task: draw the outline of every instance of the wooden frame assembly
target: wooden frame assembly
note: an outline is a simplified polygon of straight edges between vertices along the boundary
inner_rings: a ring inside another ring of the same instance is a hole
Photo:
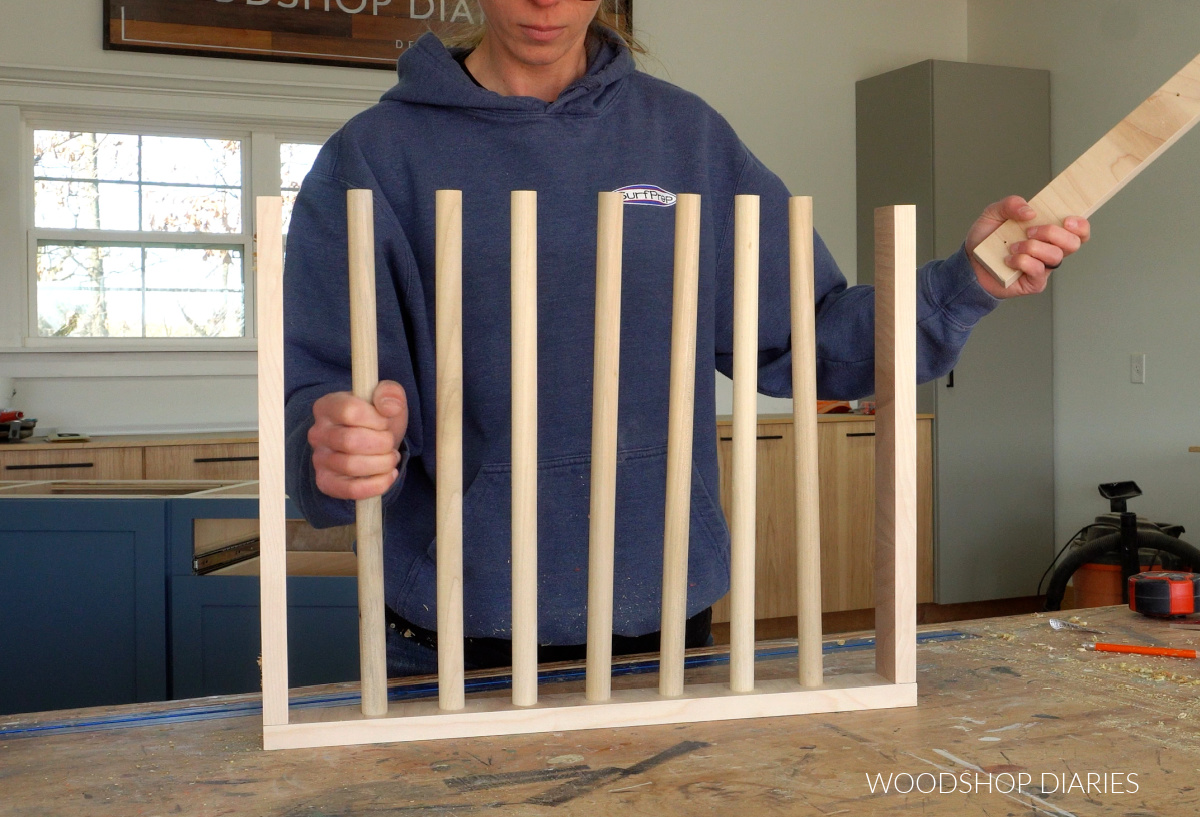
[[[260,477],[264,748],[275,749],[663,724],[915,706],[916,595],[915,207],[901,206],[877,210],[876,337],[877,429],[876,498],[876,672],[824,677],[822,663],[815,394],[815,330],[811,199],[797,197],[790,204],[799,617],[798,676],[792,679],[756,681],[754,659],[755,468],[759,199],[740,195],[735,204],[734,385],[731,670],[729,683],[684,684],[684,640],[701,208],[700,196],[681,195],[676,205],[676,240],[667,467],[661,650],[658,689],[611,689],[611,643],[623,200],[620,193],[601,193],[599,203],[586,685],[583,693],[538,694],[536,645],[536,392],[513,385],[513,698],[465,697],[462,642],[462,200],[459,191],[437,192],[437,531],[439,664],[437,700],[387,704],[382,612],[382,536],[377,504],[359,502],[359,570],[363,694],[361,708],[288,710],[284,512],[282,282],[279,198],[258,199]],[[513,193],[513,379],[536,384],[536,193]],[[374,350],[374,287],[369,192],[349,191],[354,391],[366,395],[378,380]]]

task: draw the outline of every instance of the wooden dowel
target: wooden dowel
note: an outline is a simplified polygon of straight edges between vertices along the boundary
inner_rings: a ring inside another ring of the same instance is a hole
[[[589,541],[587,659],[585,694],[588,701],[608,701],[611,694],[611,679],[617,447],[624,198],[622,193],[603,192],[599,194],[595,323]]]
[[[362,713],[368,717],[380,717],[387,714],[386,624],[384,609],[382,497],[373,497],[356,501],[356,512],[361,692]],[[372,191],[368,189],[347,190],[347,214],[350,308],[352,389],[356,397],[371,403],[378,380],[378,364]]]
[[[791,275],[792,369],[793,396],[794,462],[797,569],[799,683],[807,687],[820,686],[823,680],[821,580],[817,419],[816,400],[815,296],[812,197],[792,197],[789,206]]]
[[[676,206],[676,221],[669,405],[666,500],[661,624],[660,695],[677,698],[683,694],[688,550],[690,527],[693,421],[700,240],[701,196],[694,194],[680,194]]]
[[[462,516],[463,491],[462,440],[463,395],[462,350],[462,193],[456,190],[439,190],[436,194],[436,279],[435,283],[436,361],[436,416],[437,616],[439,708],[449,711],[462,709],[465,705],[462,554],[463,531]]]
[[[755,585],[757,398],[759,253],[759,229],[760,201],[758,196],[740,195],[735,197],[732,462],[731,477],[731,580],[730,603],[730,685],[734,692],[751,692],[754,688],[755,626]]]
[[[916,645],[916,218],[913,204],[876,209],[875,230],[876,261],[875,372],[877,410],[875,448],[876,509],[875,519],[876,668],[879,675],[895,683],[915,683]]]
[[[262,655],[263,719],[265,727],[288,724],[288,685],[286,567],[283,347],[281,197],[257,197],[256,204],[257,245],[256,260],[258,353],[259,504],[261,631]]]
[[[533,191],[514,191],[511,195],[511,300],[512,346],[511,352],[512,404],[512,554],[512,698],[515,706],[531,706],[537,702],[537,375],[537,194]]]

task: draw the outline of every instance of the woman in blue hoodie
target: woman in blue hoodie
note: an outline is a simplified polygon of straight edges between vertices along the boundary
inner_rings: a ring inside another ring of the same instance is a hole
[[[488,22],[475,48],[450,50],[428,34],[398,60],[399,81],[378,104],[349,122],[327,142],[298,196],[288,240],[286,285],[289,492],[315,526],[349,523],[355,499],[384,494],[386,599],[389,619],[389,667],[397,675],[436,669],[433,348],[434,191],[460,188],[464,198],[464,596],[468,667],[507,664],[510,630],[509,191],[539,190],[539,639],[547,659],[581,656],[586,637],[588,494],[596,193],[627,189],[626,200],[613,652],[656,649],[661,589],[674,193],[703,195],[700,298],[696,364],[695,429],[714,428],[714,368],[730,374],[732,359],[732,203],[737,193],[762,196],[759,391],[773,396],[791,395],[785,185],[750,153],[725,121],[699,98],[636,70],[626,42],[600,16],[600,0],[480,0]],[[918,280],[918,377],[932,380],[951,369],[974,324],[1003,298],[1043,290],[1049,273],[1088,238],[1086,219],[1032,230],[1008,261],[1025,276],[1006,291],[972,260],[969,251],[1005,220],[1033,218],[1024,200],[1013,197],[986,208],[957,254],[923,267]],[[873,301],[871,287],[848,287],[822,241],[815,236],[819,394],[827,398],[855,398],[873,392]],[[381,382],[370,403],[350,395],[344,192],[352,187],[374,190]],[[715,434],[695,435],[688,585],[689,644],[705,643],[709,608],[728,588],[728,535],[719,506]]]

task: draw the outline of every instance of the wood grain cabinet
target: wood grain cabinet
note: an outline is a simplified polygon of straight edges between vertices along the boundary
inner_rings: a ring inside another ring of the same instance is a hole
[[[64,449],[51,447],[17,448],[18,443],[10,450],[0,451],[0,480],[11,481],[22,480],[126,480],[142,478],[142,451],[140,447],[94,448],[73,447]]]
[[[86,442],[51,443],[39,438],[0,446],[0,481],[89,480],[200,480],[253,481],[258,479],[258,446],[254,434],[209,434],[97,436]]]
[[[839,415],[820,418],[818,437],[823,612],[865,609],[873,606],[874,469],[874,417]],[[797,614],[793,453],[794,439],[791,417],[761,417],[758,425],[756,549],[756,619],[793,617]],[[923,417],[918,420],[918,603],[933,602],[932,469],[931,438],[932,418]],[[718,451],[721,473],[721,501],[728,518],[730,499],[731,426],[727,420],[718,422]],[[728,604],[725,598],[714,606],[714,622],[728,621]]]
[[[208,480],[212,479],[229,480],[258,480],[258,445],[252,442],[218,444],[146,446],[145,451],[145,480]]]

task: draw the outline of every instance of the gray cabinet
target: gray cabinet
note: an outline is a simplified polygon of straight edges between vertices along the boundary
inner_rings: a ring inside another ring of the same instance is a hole
[[[952,376],[927,384],[918,391],[918,410],[935,414],[934,433],[936,601],[943,604],[1034,595],[1039,577],[1053,553],[1054,476],[1052,366],[1052,293],[1006,302],[977,326]],[[929,60],[857,83],[857,195],[859,283],[873,280],[872,212],[876,206],[909,202],[918,205],[918,262],[953,254],[984,206],[1014,192],[1030,198],[1050,180],[1049,73],[1045,71]]]

